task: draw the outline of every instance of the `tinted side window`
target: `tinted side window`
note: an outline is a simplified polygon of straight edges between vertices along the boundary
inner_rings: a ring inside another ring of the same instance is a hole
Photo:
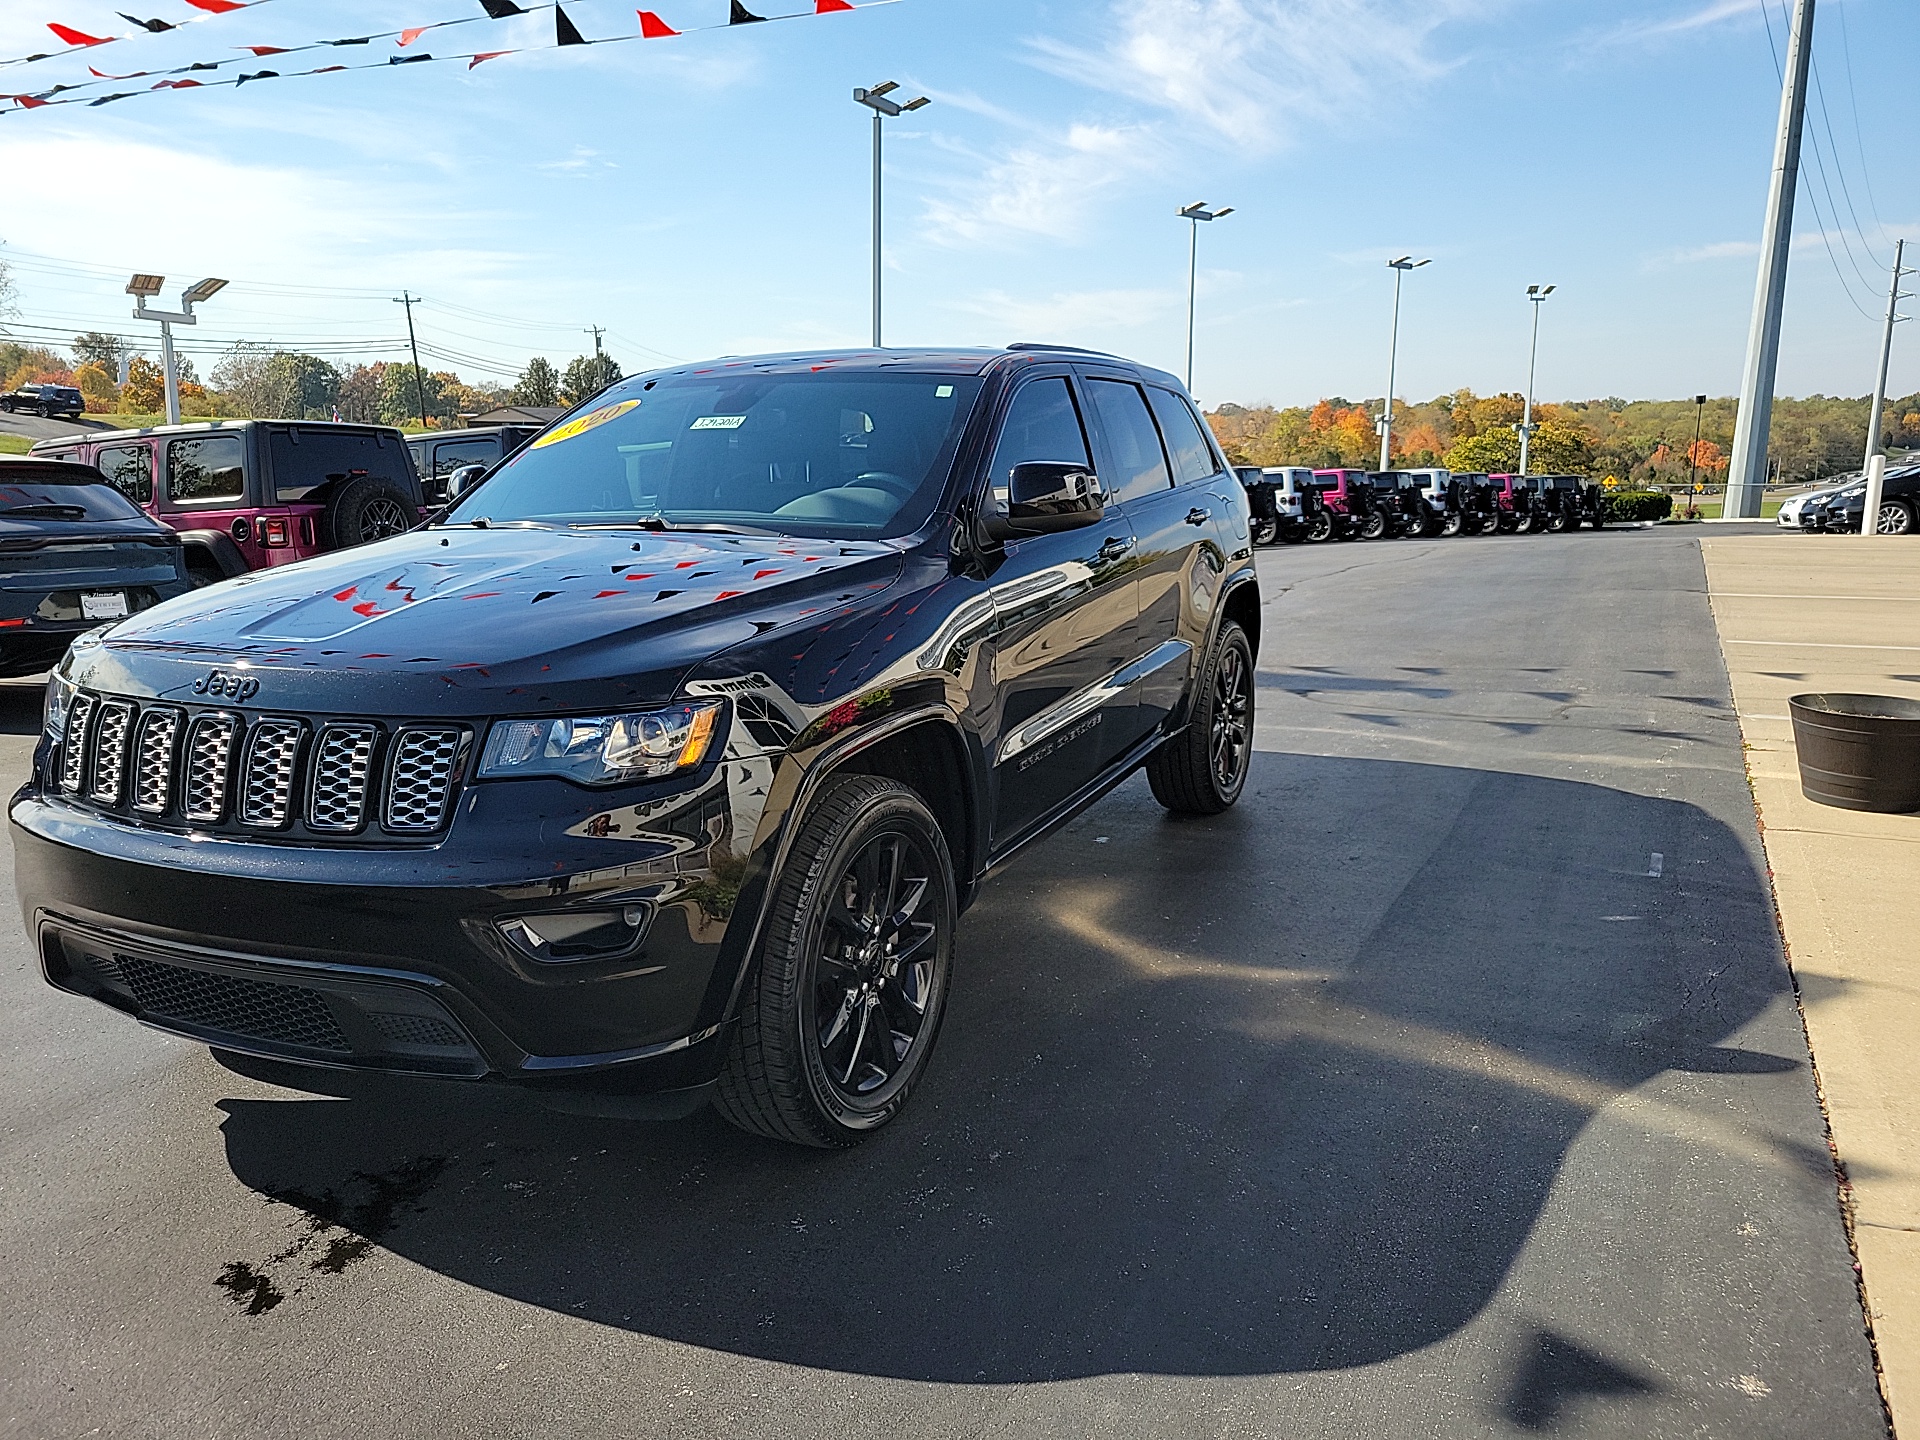
[[[1181,397],[1156,387],[1149,387],[1147,393],[1173,463],[1174,484],[1183,484],[1208,478],[1217,473],[1217,462],[1193,412]]]
[[[499,458],[502,452],[498,441],[491,439],[472,439],[460,441],[441,442],[435,446],[430,478],[442,482],[460,467],[475,464],[490,465]]]
[[[1068,382],[1063,378],[1044,378],[1030,382],[1017,392],[1001,430],[990,467],[990,482],[1002,496],[1015,465],[1035,461],[1066,461],[1090,466],[1089,449]]]
[[[97,452],[95,463],[114,487],[136,504],[150,504],[153,498],[153,467],[151,449],[144,445],[104,447]]]
[[[243,444],[240,435],[217,435],[200,438],[173,440],[168,443],[168,496],[172,501],[190,503],[242,497],[244,493]]]
[[[1108,497],[1122,502],[1167,489],[1171,482],[1159,435],[1139,386],[1128,383],[1095,379],[1087,387],[1095,413],[1104,432],[1115,475],[1101,477]]]

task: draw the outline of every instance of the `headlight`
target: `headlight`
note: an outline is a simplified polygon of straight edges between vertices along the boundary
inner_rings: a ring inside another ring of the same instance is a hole
[[[78,688],[55,672],[49,678],[45,696],[43,715],[43,728],[47,737],[56,741],[63,741],[67,714],[71,700]]]
[[[705,759],[716,729],[722,702],[713,701],[656,711],[596,717],[510,720],[494,723],[484,748],[478,775],[482,780],[553,774],[587,784],[607,784],[665,777],[697,766]]]

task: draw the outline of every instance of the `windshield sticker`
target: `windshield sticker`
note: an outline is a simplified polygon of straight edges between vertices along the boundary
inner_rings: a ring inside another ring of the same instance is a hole
[[[694,431],[726,431],[737,430],[746,423],[747,415],[712,415],[696,418],[689,428]]]
[[[535,450],[569,440],[618,418],[640,406],[641,400],[627,400],[591,411],[554,428],[534,440],[528,449]]]
[[[935,394],[935,398],[940,399],[945,399],[952,398],[954,393],[954,387],[951,385],[941,385],[936,387]]]

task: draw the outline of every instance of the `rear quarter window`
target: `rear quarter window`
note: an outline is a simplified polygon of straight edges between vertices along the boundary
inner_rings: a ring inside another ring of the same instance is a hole
[[[1173,465],[1174,483],[1178,485],[1211,478],[1219,472],[1219,464],[1197,418],[1184,399],[1167,390],[1150,386],[1147,393]]]
[[[169,500],[179,503],[192,504],[241,499],[245,495],[244,445],[242,437],[237,432],[168,441],[167,478]]]

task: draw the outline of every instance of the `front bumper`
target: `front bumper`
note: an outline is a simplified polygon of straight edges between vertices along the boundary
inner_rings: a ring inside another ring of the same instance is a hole
[[[154,1027],[230,1050],[307,1064],[501,1080],[558,1087],[616,1076],[629,1092],[697,1087],[717,1074],[725,1018],[752,927],[731,917],[752,914],[762,889],[732,838],[758,821],[726,787],[735,762],[673,786],[597,795],[555,780],[472,785],[449,837],[431,848],[314,847],[214,838],[145,828],[26,790],[12,804],[17,890],[49,984],[114,1007]],[[512,920],[608,914],[642,918],[637,942],[617,952],[554,963],[529,954]]]

